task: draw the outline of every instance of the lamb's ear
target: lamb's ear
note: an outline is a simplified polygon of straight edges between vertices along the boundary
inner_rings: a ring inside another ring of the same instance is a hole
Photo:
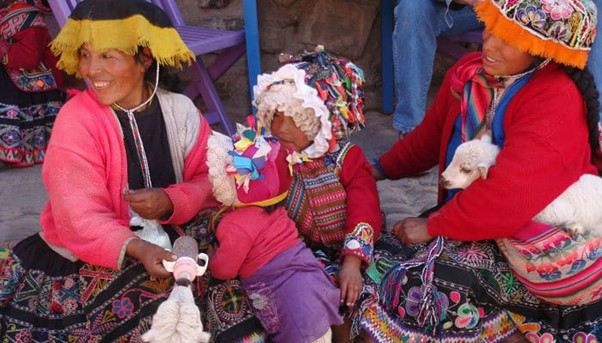
[[[483,179],[487,179],[489,166],[488,166],[484,164],[479,164],[477,167],[477,169],[482,180]]]

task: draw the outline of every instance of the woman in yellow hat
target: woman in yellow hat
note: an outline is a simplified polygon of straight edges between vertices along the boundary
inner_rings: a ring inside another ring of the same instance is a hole
[[[162,10],[149,2],[138,0],[85,0],[77,6],[50,47],[60,56],[57,66],[66,72],[84,78],[89,88],[82,92],[74,92],[57,117],[41,176],[49,196],[41,215],[42,232],[20,241],[1,265],[0,310],[0,331],[5,339],[24,342],[79,341],[135,342],[150,327],[152,316],[171,290],[173,280],[161,264],[162,260],[174,260],[175,256],[166,250],[180,233],[171,224],[187,223],[202,207],[215,204],[207,174],[206,143],[211,129],[190,99],[172,91],[169,69],[189,64],[194,58]]]

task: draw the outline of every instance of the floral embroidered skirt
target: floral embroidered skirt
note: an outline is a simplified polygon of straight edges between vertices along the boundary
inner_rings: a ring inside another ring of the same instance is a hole
[[[12,247],[0,246],[0,337],[7,342],[141,342],[141,336],[150,329],[153,317],[161,303],[168,298],[173,286],[173,278],[151,280],[143,265],[127,258],[121,271],[95,266],[80,261],[71,262],[56,253],[36,234],[23,240]],[[193,293],[201,311],[204,328],[212,334],[212,342],[263,342],[266,336],[258,320],[254,317],[245,294],[239,282],[214,280],[206,273],[203,278],[197,278],[193,284]]]
[[[25,167],[43,162],[47,145],[50,138],[51,130],[54,120],[65,100],[64,93],[56,89],[44,92],[25,92],[18,89],[10,80],[5,68],[0,67],[0,125],[0,162],[8,163],[14,166]]]
[[[20,241],[0,262],[0,336],[8,342],[134,342],[140,341],[140,336],[150,328],[152,317],[156,312],[158,307],[170,294],[173,284],[173,278],[151,281],[142,264],[127,259],[122,270],[115,270],[91,265],[80,261],[72,262],[57,254],[37,234]]]
[[[562,342],[587,343],[602,342],[602,300],[583,306],[561,306],[548,304],[531,294],[516,277],[494,242],[463,242],[448,240],[441,247],[440,253],[432,265],[416,264],[400,268],[400,263],[409,261],[407,254],[398,254],[405,248],[395,237],[385,234],[375,246],[375,258],[367,272],[372,283],[378,291],[374,301],[364,308],[360,320],[360,326],[378,342],[501,342],[517,330],[523,333],[530,342]],[[416,252],[412,257],[420,256],[431,249],[432,245],[416,245]],[[423,282],[430,274],[430,282]]]

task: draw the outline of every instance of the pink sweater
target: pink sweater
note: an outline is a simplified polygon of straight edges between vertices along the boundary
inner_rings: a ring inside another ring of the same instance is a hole
[[[299,242],[298,234],[295,224],[288,216],[284,208],[280,207],[270,214],[265,209],[255,206],[239,208],[225,215],[218,226],[216,236],[220,245],[208,263],[213,277],[224,280],[231,279],[239,275],[244,278],[251,275],[279,254],[295,245]]]
[[[127,185],[126,155],[121,129],[112,110],[98,102],[93,92],[89,90],[78,94],[64,105],[56,119],[42,172],[42,177],[48,193],[48,201],[41,215],[42,233],[47,242],[60,248],[65,248],[81,260],[96,265],[118,269],[124,257],[125,245],[134,235],[129,226],[128,203],[122,198]],[[175,121],[195,124],[181,127],[170,134],[168,125],[168,136],[189,138],[199,131],[195,142],[189,142],[183,163],[182,183],[172,185],[164,189],[174,205],[173,214],[165,223],[181,224],[191,219],[203,206],[216,204],[211,195],[211,186],[207,177],[206,154],[206,143],[210,130],[206,121],[194,116],[201,116],[188,97],[174,93],[158,92],[167,124],[170,114],[185,116],[191,119]],[[187,110],[175,110],[163,105],[165,100]]]

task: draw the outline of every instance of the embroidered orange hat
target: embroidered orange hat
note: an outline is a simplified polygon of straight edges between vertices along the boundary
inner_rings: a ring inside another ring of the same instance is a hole
[[[486,0],[475,6],[475,11],[480,20],[484,22],[486,29],[493,35],[502,39],[516,48],[534,55],[552,59],[559,63],[583,69],[586,64],[589,52],[596,35],[597,11],[596,5],[590,0]]]

